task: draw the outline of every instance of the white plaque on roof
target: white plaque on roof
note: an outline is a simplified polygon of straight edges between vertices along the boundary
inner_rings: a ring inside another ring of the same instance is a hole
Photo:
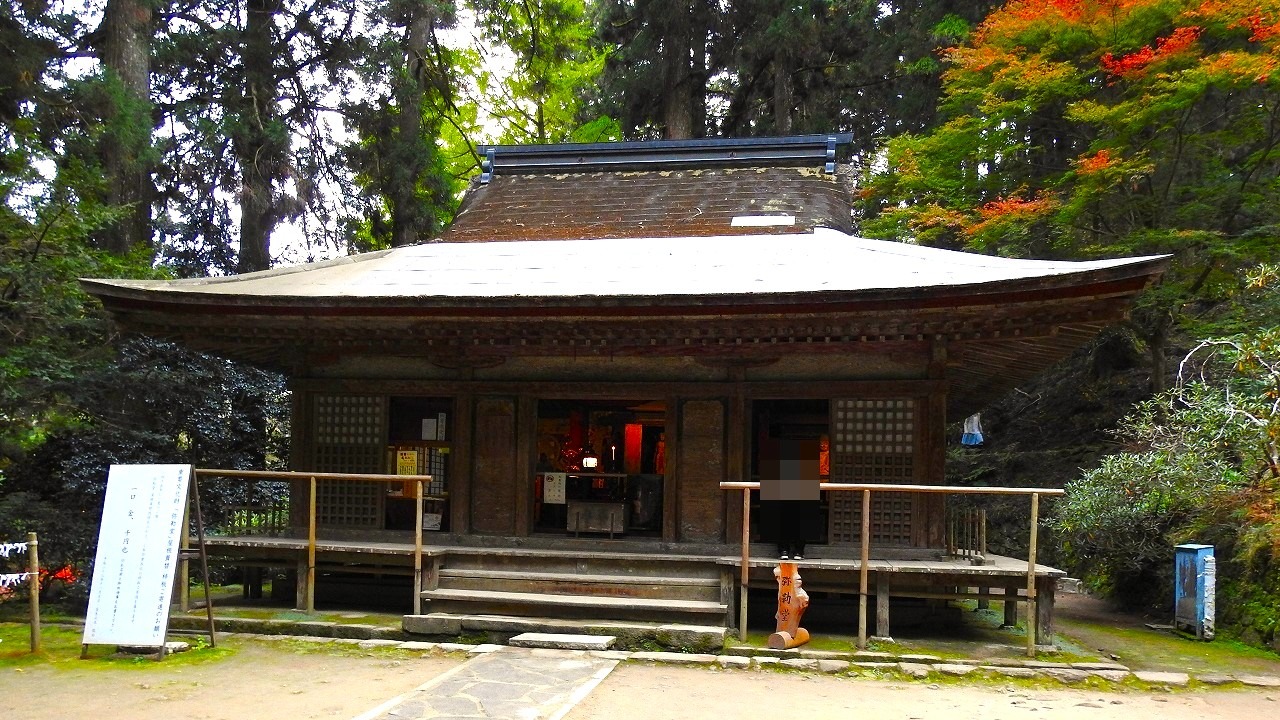
[[[791,226],[795,225],[795,217],[791,215],[751,215],[747,216],[736,216],[732,218],[731,226],[736,227],[758,227]]]
[[[188,489],[192,470],[191,465],[111,465],[109,473],[82,644],[105,644],[159,647],[164,645]]]

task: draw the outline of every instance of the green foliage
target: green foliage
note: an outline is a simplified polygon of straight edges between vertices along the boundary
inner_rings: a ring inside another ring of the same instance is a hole
[[[1101,466],[1069,484],[1052,523],[1064,542],[1064,551],[1077,568],[1110,594],[1137,603],[1163,602],[1171,592],[1173,545],[1190,540],[1216,545],[1226,597],[1280,600],[1273,580],[1280,567],[1280,329],[1273,314],[1257,314],[1280,300],[1280,274],[1274,266],[1264,266],[1250,274],[1251,289],[1237,300],[1237,313],[1247,314],[1264,323],[1236,336],[1203,341],[1182,362],[1177,387],[1137,406],[1117,431],[1127,450],[1106,458]],[[1274,633],[1274,616],[1223,603],[1226,618],[1255,618]]]
[[[97,249],[91,243],[91,235],[120,214],[120,209],[103,206],[96,199],[101,178],[76,161],[67,159],[48,182],[33,169],[51,158],[33,135],[21,132],[21,121],[10,131],[4,165],[11,170],[0,181],[0,318],[0,456],[0,473],[12,453],[39,443],[48,431],[78,424],[78,410],[68,402],[64,389],[86,366],[108,359],[104,317],[76,282],[79,276],[149,275],[149,256],[144,251],[122,258]]]
[[[81,288],[79,277],[156,278],[170,275],[153,264],[153,249],[137,244],[125,253],[103,238],[102,231],[138,208],[109,204],[113,192],[99,157],[99,139],[107,135],[132,148],[126,155],[147,161],[151,119],[136,102],[128,113],[102,111],[109,106],[124,107],[120,86],[109,76],[67,77],[46,39],[85,30],[57,14],[0,26],[5,38],[25,37],[27,47],[50,51],[12,92],[0,98],[0,539],[22,538],[28,530],[40,533],[42,561],[47,570],[71,565],[81,578],[64,596],[72,602],[83,601],[89,563],[94,551],[107,466],[114,462],[186,462],[260,468],[284,457],[287,434],[287,397],[278,377],[140,338],[124,344],[120,352],[101,308]],[[243,488],[212,488],[209,493],[243,493]],[[205,273],[209,267],[203,262],[187,271]]]
[[[1063,0],[1047,4],[1021,0],[994,11],[962,44],[948,51],[942,105],[945,121],[932,131],[892,138],[869,169],[862,194],[861,232],[871,236],[1012,256],[1085,258],[1116,255],[1171,254],[1174,260],[1160,283],[1139,301],[1130,326],[1146,345],[1151,360],[1153,389],[1162,389],[1167,377],[1166,344],[1179,329],[1205,336],[1221,332],[1197,325],[1204,312],[1230,299],[1244,268],[1280,255],[1280,75],[1271,70],[1280,39],[1272,26],[1280,6],[1237,1],[1137,0],[1120,4]]]
[[[583,0],[533,0],[517,3],[500,0],[470,0],[469,5],[475,12],[482,36],[490,47],[503,47],[514,56],[514,65],[509,72],[499,75],[488,69],[482,70],[477,77],[484,112],[501,126],[495,141],[510,144],[539,144],[578,141],[602,141],[618,139],[617,125],[607,117],[585,118],[585,100],[604,67],[605,55],[595,42]]]
[[[459,114],[457,100],[460,72],[473,67],[474,57],[440,44],[436,31],[455,24],[455,4],[399,0],[370,15],[365,44],[343,81],[350,97],[341,102],[347,126],[358,138],[343,147],[342,156],[353,175],[354,185],[350,196],[353,213],[344,221],[353,249],[365,250],[421,242],[434,238],[454,214],[464,178],[475,164],[468,137],[470,122]]]
[[[43,426],[39,441],[5,454],[6,466],[0,476],[0,537],[21,537],[30,530],[41,533],[41,562],[47,567],[72,566],[81,576],[67,599],[87,601],[85,590],[95,549],[108,469],[111,464],[188,463],[203,467],[274,468],[283,466],[288,446],[288,396],[281,377],[143,338],[125,343],[111,362],[79,363],[75,379],[57,386],[67,410],[74,413],[76,423]],[[248,484],[227,482],[202,484],[202,494],[211,508],[243,503]],[[221,521],[216,514],[205,518],[210,526]]]
[[[998,2],[965,0],[931,0],[927,2],[852,0],[785,3],[774,0],[752,0],[722,5],[710,2],[672,2],[668,0],[608,0],[595,4],[597,35],[610,50],[596,103],[603,113],[616,118],[627,138],[675,137],[683,119],[691,136],[751,136],[797,133],[853,132],[856,153],[872,155],[883,138],[934,126],[942,66],[937,49],[964,36]]]

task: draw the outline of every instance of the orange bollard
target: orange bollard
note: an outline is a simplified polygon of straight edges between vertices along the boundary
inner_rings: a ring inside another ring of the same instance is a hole
[[[799,625],[802,616],[809,603],[808,594],[802,589],[802,582],[796,563],[779,563],[773,572],[778,585],[778,610],[775,616],[777,623],[777,631],[768,637],[768,646],[773,649],[788,649],[807,643],[810,638],[810,633]]]

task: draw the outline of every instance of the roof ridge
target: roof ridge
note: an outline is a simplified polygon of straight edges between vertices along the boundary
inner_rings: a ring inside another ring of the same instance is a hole
[[[476,148],[482,159],[481,182],[487,182],[495,173],[512,174],[571,169],[599,169],[620,170],[661,167],[685,167],[759,164],[769,166],[815,164],[833,173],[838,153],[846,153],[854,139],[850,132],[795,136],[611,142],[605,143],[571,143],[536,145],[481,145]]]

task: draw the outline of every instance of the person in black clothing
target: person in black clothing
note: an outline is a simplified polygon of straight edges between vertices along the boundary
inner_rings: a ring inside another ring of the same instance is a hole
[[[780,559],[803,559],[806,542],[814,536],[820,517],[820,475],[819,460],[820,450],[818,441],[769,438],[761,441],[759,449],[761,528],[765,537],[775,539]]]

